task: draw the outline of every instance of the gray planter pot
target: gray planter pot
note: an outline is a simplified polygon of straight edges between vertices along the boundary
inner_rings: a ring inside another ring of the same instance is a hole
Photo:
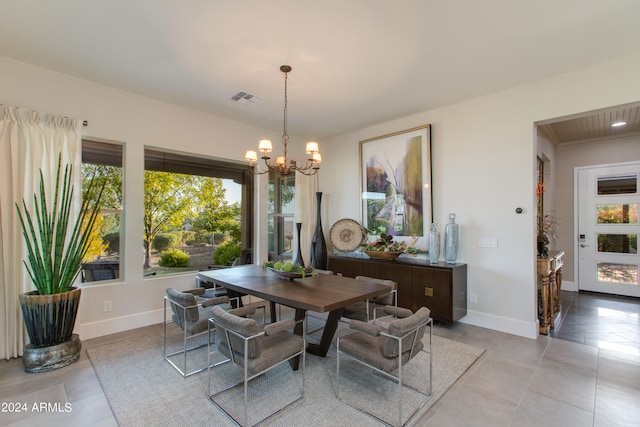
[[[69,291],[64,293],[47,295],[41,295],[36,291],[25,293],[19,296],[22,311],[30,342],[25,348],[23,360],[27,372],[42,372],[60,368],[76,361],[79,357],[81,346],[79,338],[73,332],[81,295],[81,289],[73,288]]]

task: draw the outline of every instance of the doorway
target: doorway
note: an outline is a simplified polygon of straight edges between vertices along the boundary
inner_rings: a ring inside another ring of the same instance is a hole
[[[638,251],[638,235],[640,235],[640,224],[638,220],[638,208],[640,204],[640,194],[638,190],[640,171],[640,162],[576,168],[577,211],[577,230],[576,249],[578,268],[578,290],[636,297],[640,297],[639,271],[640,267],[640,255]]]

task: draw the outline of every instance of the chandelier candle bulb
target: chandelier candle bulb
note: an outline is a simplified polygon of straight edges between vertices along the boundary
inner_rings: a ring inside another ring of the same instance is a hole
[[[314,153],[320,152],[319,151],[318,143],[316,142],[307,142],[306,147],[306,153],[312,156],[313,158]]]
[[[266,157],[266,154],[272,151],[272,145],[271,140],[265,139],[259,141],[259,150],[264,152]]]
[[[252,150],[248,150],[245,154],[245,160],[248,160],[250,163],[254,161],[257,161],[257,152]]]

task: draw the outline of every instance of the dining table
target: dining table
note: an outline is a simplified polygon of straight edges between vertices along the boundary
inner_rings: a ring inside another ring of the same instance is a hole
[[[353,303],[364,301],[389,292],[388,286],[367,281],[331,274],[308,274],[303,277],[291,279],[283,276],[260,265],[245,265],[223,269],[209,270],[198,272],[198,279],[230,290],[260,298],[270,302],[270,313],[272,322],[277,320],[276,303],[295,309],[296,326],[294,332],[302,336],[304,331],[302,322],[297,322],[305,318],[307,311],[328,313],[320,342],[307,344],[307,353],[325,357],[330,347],[345,307]]]

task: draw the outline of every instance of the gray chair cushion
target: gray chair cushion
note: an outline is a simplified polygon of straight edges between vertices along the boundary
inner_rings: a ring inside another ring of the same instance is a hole
[[[345,308],[342,316],[346,318],[364,321],[368,321],[366,313],[367,305],[367,301],[361,301],[349,305]],[[389,305],[393,304],[393,294],[385,294],[374,298],[369,301],[369,311],[371,317],[376,305]],[[380,279],[363,276],[356,276],[355,280],[361,280],[384,285],[389,287],[390,292],[396,288],[396,283],[391,280]]]
[[[380,335],[375,336],[370,333],[357,330],[340,338],[340,350],[385,372],[394,372],[398,367],[398,351],[397,340]],[[394,320],[385,331],[391,334],[404,333],[411,329],[410,324],[414,327],[429,318],[430,310],[423,307],[414,314],[406,318]],[[425,347],[421,340],[424,334],[425,327],[422,327],[417,330],[419,336],[413,348],[411,347],[412,335],[403,341],[403,345],[402,364],[408,362],[410,358],[414,356]]]
[[[212,308],[212,317],[216,323],[217,334],[221,344],[229,345],[225,331],[227,328],[237,332],[245,337],[252,336],[258,334],[261,330],[254,319],[240,317],[229,313],[218,306]],[[256,358],[260,356],[261,352],[261,339],[250,340],[247,355],[250,358]],[[240,354],[243,354],[244,343],[242,339],[230,333],[231,347]]]
[[[264,370],[286,359],[301,350],[304,342],[302,337],[283,330],[275,325],[269,335],[263,335],[249,341],[247,359],[247,367],[249,372],[253,374]],[[255,320],[240,317],[227,312],[217,306],[212,309],[212,316],[216,324],[216,328],[219,339],[218,350],[227,357],[231,357],[231,351],[224,330],[228,328],[237,332],[246,337],[252,336],[262,332]],[[235,362],[240,366],[244,367],[244,341],[230,333],[231,346],[233,350]],[[294,322],[282,321],[282,327],[292,327]]]
[[[259,357],[255,358],[248,358],[247,363],[248,371],[252,374],[262,371],[288,358],[302,349],[303,337],[286,332],[279,332],[273,335],[259,337],[258,340],[261,340],[261,353]],[[218,349],[223,355],[230,357],[229,347],[224,342],[219,342]],[[244,362],[243,355],[235,351],[234,347],[235,360],[239,366],[244,367]]]
[[[389,287],[389,291],[395,290],[397,286],[396,282],[390,280],[374,278],[369,277],[365,276],[356,276],[355,279],[357,280],[361,280],[379,284],[384,285]],[[391,305],[394,303],[393,299],[393,295],[389,293],[371,299],[370,302],[375,304],[382,305]]]
[[[402,336],[413,329],[419,324],[424,322],[429,318],[430,310],[425,307],[421,307],[416,313],[408,317],[394,320],[389,325],[387,329],[388,333],[395,336]],[[385,357],[396,357],[398,354],[398,341],[392,338],[387,338],[384,345],[383,353]],[[414,333],[403,339],[402,344],[403,352],[407,352],[411,351],[414,337]],[[417,334],[416,341],[421,342],[425,331],[425,327],[422,327],[417,330]]]
[[[174,322],[184,329],[184,324],[185,310],[181,307],[193,307],[186,310],[186,322],[193,322],[198,321],[199,317],[199,310],[198,310],[196,297],[192,293],[181,292],[173,288],[167,288],[166,293],[171,303],[171,308],[174,314]],[[174,303],[178,303],[178,306]],[[178,321],[176,322],[176,317]]]

